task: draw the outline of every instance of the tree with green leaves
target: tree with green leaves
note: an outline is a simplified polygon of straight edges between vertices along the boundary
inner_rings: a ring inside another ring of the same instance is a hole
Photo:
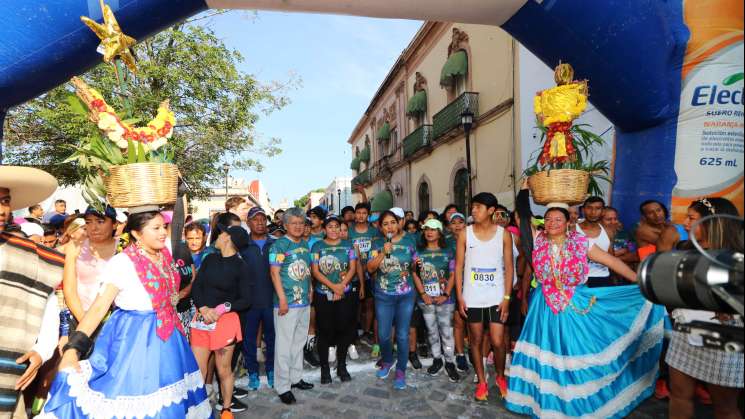
[[[327,189],[323,188],[318,188],[313,190],[312,190],[307,193],[298,199],[294,200],[294,206],[300,208],[304,208],[307,204],[310,197],[310,194],[316,192],[323,192]]]
[[[168,98],[176,119],[175,130],[167,145],[190,190],[190,196],[203,197],[209,194],[209,186],[219,183],[224,175],[221,168],[223,162],[228,161],[233,169],[261,170],[260,157],[271,157],[280,152],[278,138],[261,138],[254,128],[258,119],[284,107],[289,102],[285,92],[299,81],[261,83],[252,75],[241,72],[237,67],[244,59],[237,51],[231,50],[207,27],[185,22],[139,43],[134,49],[137,58],[137,74],[120,83],[114,66],[102,63],[79,77],[102,94],[108,103],[134,120],[145,121],[152,119],[160,102]],[[101,133],[77,107],[76,101],[70,100],[74,88],[66,83],[10,111],[6,119],[6,163],[33,165],[52,173],[64,185],[79,184],[85,170],[75,161],[65,161],[83,141]]]

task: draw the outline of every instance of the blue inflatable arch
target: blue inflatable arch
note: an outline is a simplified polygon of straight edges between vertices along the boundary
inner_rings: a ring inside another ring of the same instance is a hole
[[[724,81],[738,79],[730,74],[743,73],[743,2],[726,0],[700,0],[684,11],[684,1],[630,0],[587,1],[579,0],[459,0],[456,8],[450,0],[290,0],[108,0],[124,32],[140,40],[208,8],[235,8],[304,11],[380,17],[449,21],[498,25],[551,67],[561,61],[573,63],[577,77],[591,80],[591,101],[617,128],[615,171],[612,201],[625,217],[636,218],[638,203],[651,198],[679,207],[696,196],[716,194],[731,197],[742,211],[742,155],[743,131],[742,78],[727,86]],[[25,102],[101,62],[96,49],[99,39],[78,20],[81,15],[100,20],[99,0],[6,0],[0,11],[0,119],[10,107]],[[718,130],[706,129],[713,126],[724,127]],[[729,140],[728,146],[716,147]]]

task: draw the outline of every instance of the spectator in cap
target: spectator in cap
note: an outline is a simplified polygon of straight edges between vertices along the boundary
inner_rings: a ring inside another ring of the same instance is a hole
[[[247,213],[247,222],[251,232],[246,246],[239,249],[239,253],[249,268],[249,276],[254,285],[251,307],[242,313],[244,338],[242,347],[245,367],[248,372],[248,382],[244,384],[252,391],[260,389],[258,354],[259,347],[257,339],[261,329],[263,341],[266,345],[265,360],[265,369],[268,385],[271,389],[274,385],[274,356],[275,334],[273,312],[273,294],[274,290],[270,273],[269,250],[276,240],[268,234],[267,223],[267,216],[262,207],[254,207]]]
[[[102,282],[105,277],[105,268],[107,261],[115,255],[117,242],[114,236],[114,225],[116,213],[112,207],[106,206],[103,211],[90,206],[86,210],[83,217],[86,235],[74,235],[67,244],[65,250],[65,262],[63,288],[66,303],[73,317],[73,326],[77,325],[91,306],[96,298],[101,287]]]
[[[321,369],[321,384],[330,384],[332,380],[330,372],[330,352],[335,351],[337,364],[337,375],[343,383],[350,381],[351,377],[346,368],[346,359],[349,346],[353,343],[356,336],[356,322],[350,320],[356,318],[360,291],[352,284],[357,272],[356,266],[357,257],[354,247],[350,242],[342,240],[340,236],[341,219],[333,213],[324,219],[325,238],[316,242],[311,250],[312,258],[312,274],[316,281],[314,303],[316,311],[318,330],[318,351]],[[333,351],[332,346],[336,346],[338,350]]]

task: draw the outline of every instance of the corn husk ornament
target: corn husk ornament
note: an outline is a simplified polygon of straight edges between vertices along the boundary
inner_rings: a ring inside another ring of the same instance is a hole
[[[532,164],[525,172],[535,202],[540,204],[563,203],[573,205],[584,201],[588,192],[598,195],[603,195],[595,177],[608,181],[609,165],[608,161],[591,162],[591,154],[593,147],[604,144],[604,140],[599,136],[585,129],[586,125],[573,123],[587,108],[588,92],[588,81],[574,79],[574,70],[569,63],[561,63],[555,68],[554,77],[557,86],[536,93],[534,100],[534,110],[542,137],[543,143],[538,155],[532,158]]]
[[[549,164],[564,163],[573,159],[576,150],[573,143],[573,137],[571,132],[572,122],[581,115],[587,105],[587,81],[573,81],[574,71],[570,64],[564,63],[558,65],[555,69],[554,78],[557,86],[540,92],[534,97],[534,111],[543,125],[547,128],[546,139],[539,160],[540,164]]]

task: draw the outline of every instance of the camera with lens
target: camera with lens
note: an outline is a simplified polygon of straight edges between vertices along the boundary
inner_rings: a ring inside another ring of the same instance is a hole
[[[681,308],[743,316],[744,276],[744,263],[745,257],[742,253],[729,250],[714,250],[703,252],[696,250],[674,250],[654,254],[645,259],[641,264],[638,275],[638,282],[644,296],[652,302],[663,305],[670,309]],[[677,322],[674,326],[677,331],[700,336],[705,347],[735,352],[743,352],[745,345],[742,327],[707,321],[712,319],[700,319],[684,322]]]

